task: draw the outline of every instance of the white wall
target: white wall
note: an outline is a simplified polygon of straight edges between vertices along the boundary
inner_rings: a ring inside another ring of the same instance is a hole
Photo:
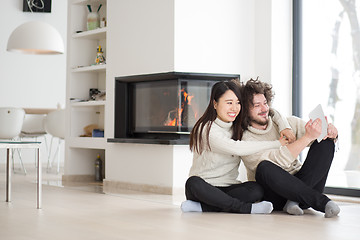
[[[66,64],[66,54],[49,56],[41,55],[24,55],[16,53],[7,52],[6,49],[8,38],[13,30],[19,25],[28,21],[43,21],[52,25],[60,32],[65,44],[66,42],[67,8],[67,1],[63,0],[52,0],[52,13],[30,13],[22,11],[23,4],[23,0],[7,0],[1,2],[2,13],[0,15],[1,28],[0,43],[0,89],[2,90],[0,96],[0,107],[6,107],[10,106],[28,108],[56,108],[58,103],[63,106],[65,105]],[[33,157],[29,158],[24,156],[23,160],[33,162]],[[0,156],[0,163],[5,161]]]
[[[287,0],[272,0],[271,37],[271,47],[270,60],[272,64],[271,71],[271,76],[270,78],[275,92],[275,96],[273,106],[283,114],[288,115],[292,115],[292,2]]]
[[[254,35],[255,31],[254,24],[254,1],[250,0],[227,0],[223,1],[213,0],[175,0],[175,71],[200,72],[219,73],[240,74],[242,79],[245,80],[254,73]]]
[[[275,108],[285,115],[291,115],[291,90],[292,68],[292,5],[291,1],[285,0],[256,0],[254,9],[255,23],[255,29],[256,29],[254,38],[255,44],[255,49],[254,53],[255,57],[255,61],[254,66],[255,70],[255,74],[250,77],[254,78],[259,77],[260,80],[268,82],[272,84],[275,95],[273,106]]]
[[[259,77],[262,81],[271,82],[271,69],[272,65],[271,58],[271,23],[272,25],[271,18],[272,13],[271,10],[272,0],[257,0],[255,2],[254,21],[255,32],[254,35],[254,43],[255,47],[254,52],[255,63],[254,61],[255,68],[254,75],[250,76],[253,78]]]

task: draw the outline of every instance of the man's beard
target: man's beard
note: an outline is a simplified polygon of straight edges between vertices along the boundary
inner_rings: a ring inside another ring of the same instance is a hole
[[[269,118],[265,119],[260,119],[262,120],[258,119],[255,119],[251,117],[250,118],[251,122],[255,123],[262,126],[266,126],[268,124],[269,120]]]

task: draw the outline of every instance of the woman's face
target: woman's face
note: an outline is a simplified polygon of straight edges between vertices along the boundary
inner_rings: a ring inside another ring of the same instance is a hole
[[[214,99],[214,107],[217,113],[217,118],[225,122],[232,122],[235,120],[239,113],[241,109],[240,101],[232,90],[228,90],[218,99],[217,103]]]

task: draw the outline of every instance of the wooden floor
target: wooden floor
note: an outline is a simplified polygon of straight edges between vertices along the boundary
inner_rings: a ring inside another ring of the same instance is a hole
[[[267,215],[250,215],[215,213],[182,213],[179,207],[184,198],[183,194],[174,196],[125,191],[121,194],[113,195],[103,194],[101,185],[94,183],[63,186],[59,180],[61,175],[43,173],[43,206],[41,210],[36,209],[36,189],[34,171],[27,175],[14,174],[12,188],[12,203],[5,203],[5,179],[4,168],[2,165],[0,176],[0,240],[45,239],[60,240],[79,239],[83,240],[98,239],[110,240],[115,239],[137,239],[141,240],[156,239],[201,239],[205,240],[214,239],[324,239],[360,239],[360,199],[344,199],[349,202],[337,201],[341,208],[341,212],[338,217],[329,219],[324,218],[323,214],[308,209],[303,216],[293,216],[280,212]]]

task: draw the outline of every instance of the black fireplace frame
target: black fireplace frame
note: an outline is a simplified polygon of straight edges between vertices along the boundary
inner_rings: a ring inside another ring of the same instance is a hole
[[[236,79],[240,79],[240,75],[234,74],[218,74],[202,73],[180,72],[167,72],[163,73],[159,73],[140,75],[135,75],[119,77],[115,77],[115,82],[114,127],[114,138],[108,139],[108,142],[142,143],[148,144],[185,145],[189,143],[189,134],[173,133],[160,133],[132,134],[130,131],[130,117],[131,111],[129,111],[130,105],[130,91],[131,83],[138,82],[153,81],[176,80],[205,80],[218,81]]]

